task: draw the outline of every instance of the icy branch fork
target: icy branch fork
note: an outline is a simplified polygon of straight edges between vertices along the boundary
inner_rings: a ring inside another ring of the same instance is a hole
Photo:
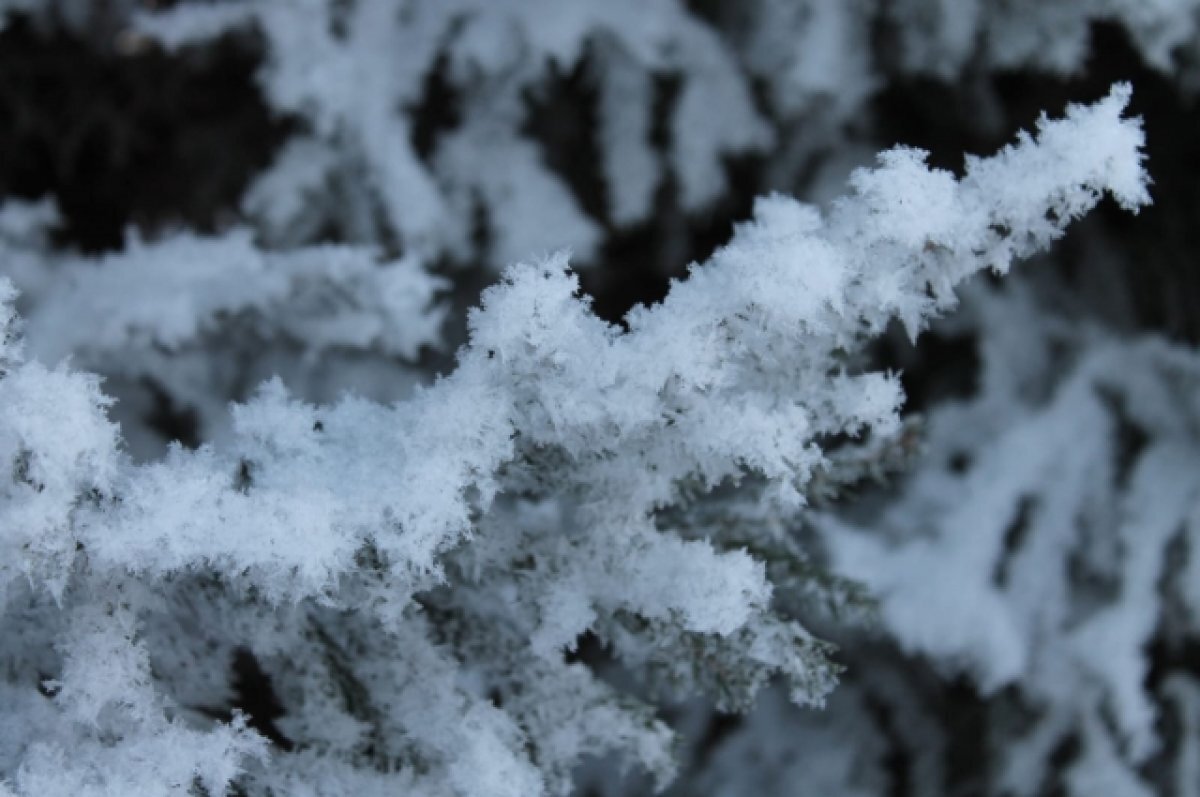
[[[765,610],[771,590],[762,565],[743,551],[721,552],[654,527],[652,512],[679,499],[677,484],[686,477],[710,484],[751,471],[772,481],[779,500],[798,507],[804,482],[823,458],[815,439],[835,433],[886,435],[897,429],[901,390],[893,375],[849,371],[844,359],[896,317],[915,335],[928,319],[954,305],[953,286],[983,268],[1004,272],[1014,260],[1047,246],[1106,193],[1131,212],[1149,202],[1140,120],[1122,118],[1131,88],[1120,84],[1093,106],[1073,106],[989,159],[968,158],[962,179],[925,165],[925,152],[901,147],[880,154],[876,168],[854,172],[849,194],[824,212],[780,195],[762,198],[728,244],[674,286],[660,306],[635,308],[623,330],[592,315],[563,254],[510,268],[470,317],[471,336],[455,371],[407,402],[389,408],[353,399],[319,409],[290,399],[280,382],[266,383],[252,401],[233,408],[237,435],[229,450],[174,450],[160,463],[120,466],[95,484],[97,499],[77,502],[47,530],[64,541],[57,551],[85,550],[91,567],[152,575],[210,566],[241,575],[271,600],[336,599],[339,577],[358,568],[355,557],[370,545],[384,563],[394,609],[441,578],[440,556],[468,538],[515,472],[527,475],[542,452],[559,451],[561,465],[537,475],[542,494],[570,497],[575,522],[586,524],[596,552],[593,604],[604,604],[608,585],[624,582],[624,606],[652,617],[677,616],[687,630],[728,635]],[[651,566],[668,568],[669,579],[648,571]]]

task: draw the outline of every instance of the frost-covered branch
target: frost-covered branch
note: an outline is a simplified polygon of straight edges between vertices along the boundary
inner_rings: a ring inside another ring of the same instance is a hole
[[[233,434],[227,442],[136,465],[122,455],[94,379],[28,362],[8,343],[0,446],[14,473],[0,504],[13,557],[5,561],[6,622],[53,645],[37,663],[18,648],[4,651],[17,684],[53,691],[52,717],[124,756],[141,743],[124,729],[126,711],[211,724],[227,751],[191,765],[197,777],[220,788],[241,766],[246,789],[322,793],[334,781],[370,794],[397,787],[440,793],[523,795],[566,791],[580,756],[603,749],[631,751],[663,781],[670,776],[669,733],[658,719],[562,655],[591,631],[627,666],[668,692],[707,689],[728,707],[745,707],[772,675],[784,676],[797,703],[820,703],[835,681],[828,649],[779,606],[767,566],[737,541],[693,527],[680,534],[664,510],[686,506],[694,494],[752,477],[777,512],[795,513],[814,474],[827,468],[826,440],[844,436],[868,446],[901,430],[896,378],[856,368],[862,348],[896,318],[913,333],[954,302],[954,286],[981,269],[999,270],[1049,243],[1106,193],[1130,211],[1148,202],[1138,121],[1121,118],[1130,92],[1120,85],[1094,106],[1077,106],[989,159],[968,159],[962,178],[926,167],[922,152],[901,148],[881,154],[877,168],[855,172],[848,196],[824,212],[777,195],[758,201],[753,219],[655,306],[637,308],[617,327],[593,315],[562,255],[510,268],[470,317],[470,337],[453,372],[406,401],[388,406],[353,398],[320,407],[297,400],[276,380],[233,410]],[[229,702],[225,684],[189,668],[206,656],[231,654],[250,639],[288,711],[276,727],[257,725],[282,751],[262,765],[243,723],[212,708]],[[107,686],[93,687],[72,663],[92,645],[90,633],[125,642]],[[31,794],[50,758],[6,771],[18,790]],[[77,762],[81,781],[111,783],[99,758]],[[95,279],[115,279],[135,261],[100,268]],[[126,698],[157,686],[160,704]],[[153,317],[144,327],[166,334]]]
[[[771,133],[753,104],[750,88],[721,37],[674,0],[647,5],[623,0],[598,4],[584,1],[501,3],[460,0],[398,4],[388,0],[363,0],[350,4],[327,0],[241,0],[220,5],[190,3],[139,18],[138,28],[170,48],[205,41],[230,30],[253,26],[266,38],[268,60],[259,78],[274,109],[304,120],[304,128],[247,194],[245,206],[273,240],[296,242],[326,221],[341,227],[350,239],[377,242],[398,239],[408,250],[424,254],[469,254],[476,208],[485,211],[488,260],[502,266],[541,252],[570,246],[585,259],[600,245],[601,224],[586,215],[562,178],[548,167],[538,145],[525,131],[528,97],[544,91],[552,77],[586,61],[604,107],[599,145],[610,194],[611,218],[622,225],[647,219],[663,168],[650,140],[656,75],[674,75],[683,80],[670,122],[672,163],[686,208],[709,205],[726,186],[722,157],[763,148]],[[418,151],[413,138],[428,82],[436,75],[445,83],[461,121],[436,139],[431,152]]]
[[[0,214],[6,272],[21,289],[30,354],[49,364],[71,357],[73,365],[105,376],[108,391],[121,399],[117,407],[127,440],[140,455],[161,448],[141,443],[147,403],[167,401],[178,411],[195,412],[199,439],[207,442],[227,435],[229,401],[246,399],[254,386],[275,373],[283,376],[294,391],[318,401],[337,398],[332,386],[386,401],[407,394],[420,378],[399,364],[415,362],[422,349],[439,345],[445,310],[434,298],[447,286],[410,258],[381,263],[368,248],[347,246],[312,246],[288,252],[268,252],[256,246],[249,231],[236,229],[214,238],[177,233],[148,244],[133,236],[121,252],[93,259],[50,252],[43,231],[55,223],[51,210],[9,203]]]
[[[1200,510],[1200,405],[1200,362],[1195,353],[1150,336],[1124,340],[1089,325],[1055,323],[1025,289],[977,293],[971,303],[983,356],[980,392],[970,401],[948,403],[929,416],[928,451],[900,494],[876,517],[853,524],[828,515],[820,521],[840,572],[864,582],[878,597],[881,625],[904,649],[930,657],[941,666],[967,672],[998,707],[1018,699],[1034,719],[991,752],[992,781],[1009,794],[1038,795],[1052,773],[1057,746],[1073,738],[1081,747],[1065,768],[1065,792],[1082,797],[1102,784],[1107,794],[1152,794],[1139,768],[1154,755],[1166,755],[1160,734],[1170,699],[1189,700],[1169,651],[1196,623],[1197,524]],[[1167,693],[1157,691],[1166,676],[1177,682]],[[1163,645],[1153,665],[1150,650]]]

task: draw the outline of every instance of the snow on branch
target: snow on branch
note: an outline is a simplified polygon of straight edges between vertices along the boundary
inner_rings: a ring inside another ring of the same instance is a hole
[[[259,77],[272,109],[303,121],[302,129],[246,195],[245,206],[271,240],[296,243],[327,222],[340,227],[352,241],[398,241],[408,250],[424,255],[472,253],[472,219],[481,210],[486,227],[486,259],[501,267],[530,255],[569,246],[586,260],[602,242],[602,225],[587,215],[562,176],[550,169],[536,140],[526,130],[528,98],[545,91],[555,76],[587,62],[590,80],[602,96],[600,145],[612,221],[624,225],[648,220],[654,208],[651,200],[665,170],[650,141],[656,76],[680,77],[681,93],[670,114],[671,161],[685,208],[694,209],[713,203],[726,187],[723,157],[764,149],[772,137],[733,54],[717,32],[674,0],[647,5],[629,0],[504,3],[458,0],[397,4],[391,0],[363,0],[349,5],[335,0],[242,0],[217,5],[188,3],[137,18],[138,29],[170,49],[200,42],[249,26],[263,33],[268,58]],[[429,80],[436,74],[451,95],[460,123],[436,136],[427,153],[415,145],[414,132]]]
[[[996,774],[1011,794],[1036,794],[1053,769],[1054,749],[1069,737],[1079,739],[1081,754],[1066,767],[1069,794],[1084,797],[1099,783],[1121,782],[1124,794],[1149,794],[1139,769],[1162,749],[1163,697],[1151,689],[1151,645],[1195,627],[1197,559],[1172,552],[1197,550],[1200,485],[1196,465],[1200,460],[1200,357],[1152,335],[1121,340],[1088,324],[1056,324],[1019,281],[1004,291],[977,291],[969,304],[980,334],[983,368],[980,393],[968,401],[946,403],[928,417],[928,451],[884,511],[859,523],[829,514],[818,518],[839,572],[861,581],[879,598],[880,625],[907,651],[927,656],[944,668],[967,673],[1000,709],[1015,697],[1035,718],[993,755]]]
[[[667,689],[712,691],[727,707],[745,707],[772,675],[784,675],[797,703],[820,703],[836,679],[828,649],[772,601],[776,587],[763,560],[714,531],[673,529],[667,510],[752,475],[781,513],[795,513],[833,438],[869,446],[900,431],[897,378],[855,368],[860,350],[894,318],[913,332],[954,302],[953,287],[980,269],[998,270],[1048,244],[1107,193],[1131,211],[1147,203],[1140,122],[1122,117],[1130,89],[1121,85],[1093,106],[1074,106],[990,159],[968,159],[963,177],[926,167],[921,151],[894,148],[851,178],[849,194],[825,212],[781,196],[763,198],[729,243],[679,281],[660,305],[634,309],[618,327],[594,316],[562,254],[510,268],[470,317],[470,337],[452,374],[392,406],[354,398],[320,406],[297,400],[276,380],[233,409],[233,434],[224,442],[137,465],[121,454],[95,379],[23,361],[10,323],[1,391],[0,446],[13,474],[0,499],[14,556],[1,572],[13,607],[6,621],[60,645],[43,663],[7,656],[35,689],[43,672],[58,673],[51,718],[127,754],[140,737],[122,733],[130,716],[209,718],[221,688],[187,672],[190,651],[228,651],[252,633],[290,714],[271,734],[297,751],[259,767],[236,717],[215,718],[223,743],[197,776],[216,784],[245,766],[244,782],[295,793],[296,784],[341,774],[382,792],[372,772],[401,771],[415,790],[480,794],[564,793],[580,755],[609,748],[633,751],[662,781],[670,776],[669,733],[660,721],[562,657],[590,630],[632,669],[650,670]],[[89,692],[76,664],[99,634],[113,651],[111,687]],[[156,316],[120,327],[118,335],[173,336]],[[337,326],[328,336],[362,340],[362,329]],[[197,241],[182,241],[150,253],[192,252]],[[538,706],[552,694],[559,714],[549,719]],[[62,610],[38,600],[45,583]],[[158,685],[162,698],[126,700]],[[100,281],[140,266],[124,261]]]
[[[952,285],[978,269],[1006,269],[1012,258],[1047,244],[1106,190],[1129,209],[1148,201],[1140,164],[1141,127],[1119,117],[1129,93],[1123,86],[1093,107],[1072,107],[1063,121],[1041,123],[1039,140],[1027,138],[991,159],[969,161],[965,179],[925,167],[918,151],[899,149],[881,155],[879,168],[854,174],[851,194],[824,219],[816,210],[778,196],[759,201],[754,220],[740,227],[732,242],[673,289],[661,306],[633,310],[626,333],[592,316],[561,256],[511,269],[471,318],[472,335],[455,372],[410,402],[393,408],[368,407],[352,401],[321,410],[291,401],[274,386],[236,412],[239,436],[233,453],[177,452],[168,461],[126,471],[121,503],[80,519],[96,538],[93,554],[149,571],[173,570],[216,556],[260,570],[264,586],[307,595],[326,587],[367,539],[379,545],[396,574],[436,573],[436,555],[469,534],[472,510],[485,510],[499,489],[499,469],[551,447],[561,449],[573,463],[555,487],[582,489],[581,511],[632,522],[672,500],[677,480],[698,473],[712,484],[747,469],[775,478],[792,498],[791,479],[803,480],[821,458],[813,438],[834,432],[895,429],[899,390],[887,375],[845,373],[838,357],[897,316],[915,331],[926,317],[950,304]],[[175,509],[151,498],[159,478],[174,483]],[[325,512],[304,512],[291,501],[320,494]],[[279,533],[306,539],[304,546],[263,544]],[[254,476],[239,489],[232,481],[244,461]],[[193,540],[187,528],[206,529]]]
[[[50,253],[43,239],[19,225],[53,226],[53,217],[10,203],[4,209],[13,230],[0,236],[7,272],[21,290],[31,355],[52,364],[70,357],[74,365],[105,376],[108,390],[116,394],[127,441],[145,456],[139,437],[148,435],[136,410],[155,398],[196,413],[200,440],[222,439],[228,431],[228,400],[247,398],[251,387],[273,373],[284,375],[293,391],[332,400],[329,381],[384,400],[410,391],[417,377],[401,366],[415,362],[423,349],[439,347],[446,306],[436,300],[448,283],[432,275],[413,257],[382,262],[370,248],[344,245],[309,246],[285,252],[263,251],[247,229],[235,229],[213,238],[178,232],[148,243],[133,235],[122,251],[94,258]],[[374,363],[376,375],[354,378]]]

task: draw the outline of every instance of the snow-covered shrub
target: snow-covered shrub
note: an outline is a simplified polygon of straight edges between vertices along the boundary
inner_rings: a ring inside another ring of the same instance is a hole
[[[69,255],[48,248],[44,231],[54,223],[52,208],[11,204],[0,212],[0,242],[10,277],[21,289],[31,355],[51,364],[70,356],[75,366],[105,375],[107,390],[122,399],[118,406],[126,439],[136,453],[161,453],[153,432],[141,427],[157,402],[194,415],[194,438],[209,441],[225,436],[228,424],[228,401],[245,399],[258,384],[277,374],[306,399],[329,402],[347,390],[385,402],[407,395],[423,378],[412,367],[424,347],[438,346],[445,308],[436,303],[436,296],[446,285],[409,258],[382,263],[365,247],[322,245],[275,253],[258,248],[247,230],[235,229],[215,238],[177,232],[151,244],[131,237],[123,251],[97,258]]]
[[[133,30],[172,51],[202,45],[233,32],[256,31],[266,54],[258,80],[273,112],[296,123],[288,142],[245,194],[241,209],[271,245],[295,246],[330,235],[456,262],[478,260],[494,268],[568,246],[583,266],[593,261],[612,233],[650,221],[665,191],[683,212],[698,216],[726,191],[729,159],[753,155],[763,162],[759,179],[768,188],[831,199],[852,168],[867,163],[881,144],[869,124],[874,97],[897,75],[931,75],[950,82],[999,70],[1032,69],[1055,75],[1078,73],[1091,52],[1091,28],[1102,21],[1122,26],[1148,63],[1167,74],[1178,75],[1193,54],[1200,8],[1194,0],[1068,0],[1011,2],[996,0],[749,0],[733,3],[543,1],[415,0],[234,0],[217,3],[192,0],[130,17]],[[578,172],[597,171],[600,188],[557,166],[536,131],[531,109],[565,75],[582,74],[594,127],[584,145],[595,154],[572,158]]]
[[[320,406],[300,400],[276,379],[233,408],[231,432],[213,444],[138,463],[123,452],[98,381],[60,364],[52,370],[23,353],[7,287],[0,438],[12,474],[0,502],[8,551],[3,570],[4,692],[10,719],[0,749],[7,788],[22,794],[222,793],[233,780],[247,794],[561,794],[571,789],[573,767],[610,750],[667,784],[673,772],[672,731],[653,713],[654,700],[705,692],[724,709],[747,709],[774,678],[797,704],[822,704],[839,670],[790,606],[815,595],[836,603],[843,584],[802,577],[805,560],[785,534],[806,497],[872,459],[904,430],[897,377],[864,367],[863,349],[894,320],[912,333],[955,304],[955,286],[978,271],[1006,272],[1013,261],[1046,247],[1106,193],[1130,211],[1148,203],[1138,121],[1122,118],[1130,90],[1120,85],[1094,106],[1074,106],[990,159],[968,158],[962,177],[927,167],[921,151],[896,147],[852,176],[848,195],[824,211],[779,195],[762,198],[731,240],[655,306],[634,308],[619,327],[593,316],[562,254],[514,266],[484,296],[454,370],[401,403],[383,404],[352,396]],[[335,347],[409,355],[437,331],[427,303],[436,287],[407,261],[375,266],[368,252],[328,247],[268,254],[237,230],[211,240],[180,234],[93,262],[49,261],[38,279],[28,275],[45,215],[26,207],[4,217],[5,246],[31,294],[28,349],[76,353],[80,363],[180,385],[162,349],[236,351],[241,334],[292,350],[302,362]],[[259,668],[269,675],[274,709],[241,716],[223,667],[232,658],[246,680]],[[586,634],[598,639],[641,687],[627,690],[567,655]],[[72,336],[64,318],[90,318],[88,333]],[[236,5],[257,18],[274,6]],[[854,766],[828,762],[828,779]]]
[[[977,341],[980,368],[972,396],[939,401],[920,422],[920,452],[907,458],[911,473],[828,509],[807,512],[802,522],[818,531],[835,573],[864,587],[875,600],[866,626],[831,625],[847,673],[823,713],[797,710],[776,691],[761,691],[753,713],[716,742],[704,741],[714,725],[701,707],[683,713],[694,729],[684,778],[668,794],[920,795],[1195,795],[1200,788],[1196,767],[1197,684],[1193,656],[1196,629],[1200,502],[1200,354],[1156,336],[1121,331],[1086,314],[1055,280],[1032,280],[1025,274],[999,286],[975,283],[964,292],[964,307],[931,334]],[[753,527],[753,517],[741,515],[738,528]],[[981,735],[963,741],[963,727]]]
[[[865,519],[822,518],[820,522],[840,572],[862,581],[878,598],[883,627],[906,650],[929,657],[945,670],[968,672],[983,696],[992,696],[995,738],[988,740],[989,794],[1041,794],[1054,776],[1067,794],[1149,795],[1156,792],[1138,771],[1153,755],[1175,756],[1183,767],[1192,753],[1164,749],[1161,733],[1175,700],[1186,702],[1195,682],[1169,653],[1158,652],[1160,671],[1151,679],[1152,646],[1174,649],[1196,628],[1197,584],[1200,441],[1200,356],[1154,337],[1121,338],[1083,321],[1070,322],[1038,306],[1027,286],[1013,282],[1006,291],[977,290],[969,305],[982,356],[977,397],[942,404],[927,417],[927,452],[896,498]],[[1076,746],[1063,772],[1050,764],[1067,744]],[[1179,794],[1194,794],[1195,782]]]
[[[170,47],[205,41],[233,29],[252,26],[266,39],[267,60],[259,79],[273,109],[304,121],[302,127],[245,196],[245,208],[273,241],[290,244],[306,240],[332,224],[352,241],[395,242],[420,255],[470,255],[479,209],[484,213],[487,260],[499,266],[566,246],[585,259],[602,242],[601,222],[586,215],[561,177],[548,167],[537,144],[527,132],[527,102],[555,76],[586,63],[601,111],[596,139],[608,188],[608,219],[622,226],[647,219],[666,165],[653,149],[651,138],[657,75],[676,75],[682,83],[671,113],[669,161],[686,208],[712,202],[725,188],[722,156],[764,148],[772,138],[752,99],[751,88],[721,37],[674,0],[659,2],[479,2],[475,0],[397,3],[392,0],[242,0],[221,4],[187,4],[139,18],[139,29]],[[428,153],[418,151],[415,129],[430,82],[437,79],[452,96],[459,122],[435,138]]]
[[[1116,23],[1125,30],[1148,64],[1169,73],[1180,68],[1180,57],[1195,51],[1200,4],[1193,0],[904,0],[880,4],[898,36],[900,62],[905,69],[951,77],[973,61],[995,70],[1027,66],[1065,74],[1081,70],[1091,50],[1091,27],[1098,22]]]
[[[820,534],[836,574],[851,578],[875,598],[864,632],[842,622],[817,626],[834,632],[847,673],[824,712],[797,711],[776,691],[762,691],[752,714],[716,742],[704,741],[714,726],[701,707],[683,712],[693,729],[685,777],[669,794],[922,795],[1195,795],[1200,787],[1196,767],[1197,685],[1194,668],[1198,574],[1200,357],[1194,350],[1098,322],[1053,280],[1030,280],[1026,274],[996,285],[975,284],[966,289],[963,308],[932,334],[977,342],[981,360],[972,396],[939,401],[920,422],[920,453],[907,457],[910,475],[803,518]],[[754,524],[753,515],[737,515],[740,533]],[[980,736],[955,739],[966,727]]]

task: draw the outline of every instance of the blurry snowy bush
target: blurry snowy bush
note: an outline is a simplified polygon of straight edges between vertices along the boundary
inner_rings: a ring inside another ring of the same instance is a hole
[[[779,185],[818,162],[839,184],[846,174],[843,157],[868,160],[875,147],[831,154],[865,113],[872,92],[886,77],[870,42],[881,25],[895,38],[893,70],[953,78],[981,59],[987,69],[1030,65],[1056,72],[1079,71],[1088,55],[1090,24],[1103,19],[1123,23],[1150,64],[1168,70],[1194,43],[1200,6],[1196,0],[1066,0],[1015,2],[924,0],[767,0],[719,4],[712,10],[725,37],[677,0],[655,2],[568,0],[401,2],[394,0],[234,0],[218,3],[180,3],[168,11],[136,17],[138,30],[171,48],[204,42],[235,29],[254,28],[265,38],[266,61],[258,77],[272,109],[300,120],[297,132],[246,194],[243,206],[271,242],[293,246],[332,228],[351,241],[393,241],[421,255],[466,255],[481,237],[485,259],[496,267],[567,246],[586,263],[603,240],[604,225],[617,228],[645,221],[655,210],[655,192],[669,174],[681,207],[697,211],[714,201],[726,188],[724,160],[744,152],[769,156]],[[560,75],[582,68],[594,95],[594,143],[606,200],[600,219],[588,216],[560,175],[548,167],[530,130],[529,105]],[[417,130],[433,81],[453,118],[439,128]],[[664,142],[656,145],[655,122],[665,125]],[[674,86],[664,97],[663,80]]]
[[[689,209],[712,201],[725,187],[721,156],[766,147],[772,139],[734,54],[718,35],[676,2],[479,2],[475,0],[397,4],[392,0],[274,2],[250,0],[223,4],[183,4],[167,12],[139,18],[141,31],[172,47],[208,40],[235,27],[254,26],[266,39],[267,59],[259,78],[272,108],[303,120],[302,128],[245,196],[245,208],[272,242],[294,245],[331,226],[353,241],[392,240],[423,256],[466,253],[478,231],[476,207],[484,212],[486,257],[498,266],[569,245],[584,259],[600,244],[601,224],[586,215],[560,177],[547,167],[525,128],[529,95],[542,88],[556,71],[570,71],[585,60],[599,100],[597,142],[608,191],[607,219],[620,226],[647,218],[664,165],[650,143],[657,74],[672,74],[682,82],[670,113],[668,161],[675,166],[682,202]],[[422,157],[414,128],[428,81],[437,78],[452,96],[460,123],[422,146],[431,150]]]
[[[1083,319],[1072,323],[1038,305],[1027,285],[1014,281],[1003,290],[976,290],[960,323],[974,326],[982,356],[979,391],[971,400],[946,402],[928,415],[926,450],[920,466],[883,507],[850,520],[823,516],[818,522],[842,573],[861,580],[879,599],[880,622],[905,650],[932,658],[946,672],[966,672],[995,714],[987,750],[994,794],[1042,794],[1052,775],[1061,774],[1063,794],[1147,795],[1157,793],[1195,794],[1194,739],[1176,739],[1177,749],[1165,750],[1161,731],[1174,711],[1186,720],[1194,707],[1186,703],[1196,688],[1177,649],[1196,629],[1200,495],[1196,477],[1200,454],[1200,356],[1153,337],[1117,338]],[[1155,755],[1166,756],[1185,788],[1178,792],[1139,779],[1140,767]],[[1062,773],[1053,773],[1053,758],[1069,744],[1075,752]],[[1160,650],[1153,678],[1151,656],[1155,644],[1176,650]]]
[[[1120,24],[1149,67],[1187,84],[1200,2],[757,0],[748,3],[327,0],[105,4],[123,52],[158,46],[183,56],[234,36],[262,49],[262,97],[291,131],[272,165],[251,180],[234,222],[217,231],[131,230],[121,250],[87,254],[60,242],[54,202],[8,201],[1,210],[0,454],[11,474],[0,486],[0,616],[1,794],[492,795],[671,793],[729,795],[1200,794],[1200,689],[1193,656],[1200,608],[1200,359],[1190,349],[1100,320],[1045,279],[971,280],[1044,250],[1106,195],[1131,212],[1149,203],[1141,129],[1126,84],[951,174],[908,146],[875,151],[874,98],[896,76],[953,79],[1021,66],[1061,75],[1084,69],[1094,22]],[[595,268],[605,247],[668,206],[701,217],[733,189],[731,159],[750,157],[761,166],[760,187],[803,192],[814,204],[767,192],[725,243],[665,295],[611,323],[595,313],[564,252]],[[913,339],[938,316],[934,338],[974,340],[980,362],[976,390],[903,415],[901,377],[878,361],[879,340]],[[584,84],[590,138],[565,168],[535,116],[556,113],[563,79]],[[0,10],[87,33],[98,7],[66,0],[15,0]],[[473,287],[498,278],[463,320]]]

